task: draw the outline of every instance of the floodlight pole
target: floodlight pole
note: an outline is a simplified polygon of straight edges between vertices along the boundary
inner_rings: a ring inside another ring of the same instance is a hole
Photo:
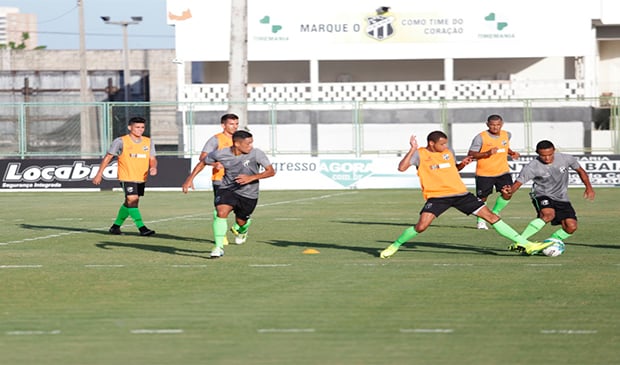
[[[132,16],[130,21],[111,21],[109,16],[101,16],[101,18],[105,24],[118,25],[122,27],[123,41],[123,58],[124,98],[126,102],[130,101],[130,75],[129,58],[128,35],[128,26],[138,24],[144,19],[140,16]]]

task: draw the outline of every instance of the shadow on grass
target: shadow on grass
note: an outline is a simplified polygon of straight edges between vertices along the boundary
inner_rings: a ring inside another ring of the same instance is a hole
[[[372,256],[378,256],[380,249],[376,248],[372,248],[360,246],[347,246],[332,244],[321,243],[311,242],[298,242],[279,240],[273,240],[271,241],[262,241],[264,243],[279,247],[287,247],[294,246],[307,248],[322,249],[334,249],[347,250],[356,252],[360,252],[368,254]]]
[[[480,247],[468,245],[460,245],[443,243],[414,241],[405,243],[398,251],[408,251],[429,252],[447,254],[461,254],[461,252],[453,252],[456,251],[460,251],[468,253],[498,256],[505,254],[515,255],[515,254],[502,247],[494,248]],[[392,242],[386,242],[386,248],[390,243]]]
[[[124,248],[130,248],[135,249],[155,252],[168,254],[173,255],[177,255],[195,257],[203,259],[209,259],[209,256],[202,256],[201,254],[209,253],[210,251],[197,250],[193,250],[177,248],[172,246],[154,245],[148,244],[126,243],[104,241],[94,245],[101,249]]]
[[[576,246],[592,248],[611,249],[620,249],[620,245],[616,245],[598,244],[589,244],[575,243],[565,242],[566,246]]]
[[[410,223],[412,222],[388,222],[366,221],[344,221],[335,221],[335,223],[349,224],[364,225],[369,225],[392,226],[396,226],[405,227],[414,226],[416,222]],[[477,230],[477,227],[473,225],[465,226],[467,225],[456,225],[442,224],[439,222],[431,224],[429,228],[432,227],[455,228],[462,229],[472,229]]]
[[[138,231],[130,232],[123,231],[123,235],[112,235],[106,230],[91,229],[87,228],[77,227],[57,226],[43,225],[21,224],[21,228],[25,229],[38,230],[51,229],[63,231],[81,232],[88,233],[95,233],[113,237],[118,237],[129,236],[140,237],[139,233]],[[213,243],[213,241],[207,239],[191,237],[186,237],[161,233],[157,233],[153,236],[147,237],[144,238],[154,238],[174,240],[179,241],[191,241],[199,243]]]
[[[296,242],[280,240],[274,240],[272,241],[263,241],[264,243],[279,247],[286,247],[295,246],[305,248],[326,249],[332,249],[345,250],[364,253],[375,257],[379,257],[380,252],[392,242],[385,242],[383,246],[375,248],[371,248],[362,246],[355,246],[331,244],[311,242]],[[449,250],[466,251],[472,253],[490,255],[502,255],[496,251],[498,250],[472,246],[458,245],[453,245],[440,243],[424,242],[409,242],[400,247],[400,251],[419,251],[423,248],[428,248],[442,250]],[[460,254],[457,252],[443,252],[446,254]],[[427,252],[431,250],[422,250]]]

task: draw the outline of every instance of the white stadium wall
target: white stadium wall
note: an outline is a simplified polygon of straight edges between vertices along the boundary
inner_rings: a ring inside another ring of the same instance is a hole
[[[300,2],[277,0],[248,1],[248,59],[252,61],[261,60],[431,59],[444,58],[490,58],[579,56],[592,54],[591,13],[595,13],[591,1],[573,1],[559,11],[557,1],[531,0],[492,2],[484,0],[465,1],[459,0],[427,1],[393,0],[387,13],[377,14],[378,3],[374,0],[359,0],[354,2],[323,0]],[[167,0],[168,22],[176,27],[176,49],[178,58],[187,61],[228,61],[231,0],[212,1],[196,0]]]

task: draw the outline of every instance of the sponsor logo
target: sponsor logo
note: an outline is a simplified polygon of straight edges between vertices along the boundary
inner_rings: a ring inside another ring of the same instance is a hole
[[[48,165],[44,166],[32,165],[27,166],[22,169],[22,163],[16,162],[8,163],[3,178],[3,183],[23,183],[46,182],[61,182],[90,180],[95,176],[99,169],[99,165],[89,165],[82,161],[76,161],[71,165]],[[107,167],[103,174],[105,179],[117,179],[117,164],[113,163]]]
[[[321,160],[319,169],[322,174],[345,187],[348,187],[354,184],[358,181],[372,174],[371,165],[372,167],[372,160]]]

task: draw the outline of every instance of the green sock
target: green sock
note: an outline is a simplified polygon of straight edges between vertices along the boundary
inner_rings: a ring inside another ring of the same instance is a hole
[[[492,211],[494,214],[498,214],[507,206],[510,201],[505,199],[501,196],[500,195],[497,199],[493,208]]]
[[[418,235],[418,233],[413,226],[411,226],[403,231],[403,233],[398,237],[396,241],[394,241],[392,245],[399,247],[410,240]]]
[[[521,234],[526,239],[530,237],[538,232],[544,227],[546,223],[541,219],[539,218],[535,218],[537,219],[532,220]]]
[[[239,226],[236,222],[235,225],[235,230],[240,233],[242,234],[247,232],[251,224],[251,219],[246,220],[246,224],[242,226]]]
[[[116,219],[114,222],[115,225],[121,226],[129,215],[129,213],[128,208],[124,205],[126,204],[122,204],[118,211]]]
[[[135,224],[138,229],[144,226],[144,225],[141,214],[139,210],[140,209],[136,207],[134,208],[127,208],[129,216],[132,218]]]
[[[215,244],[216,247],[223,247],[228,227],[227,220],[226,218],[215,217],[213,223],[213,229]]]
[[[492,224],[493,228],[501,235],[506,238],[512,241],[520,244],[524,244],[528,243],[528,240],[517,232],[515,230],[502,220],[498,220],[495,224]]]
[[[560,228],[551,235],[551,238],[555,238],[560,240],[563,241],[567,238],[571,236],[572,234],[567,233],[566,231],[561,228]]]
[[[213,211],[213,215],[214,221],[216,217],[217,219],[217,209],[214,209]]]

